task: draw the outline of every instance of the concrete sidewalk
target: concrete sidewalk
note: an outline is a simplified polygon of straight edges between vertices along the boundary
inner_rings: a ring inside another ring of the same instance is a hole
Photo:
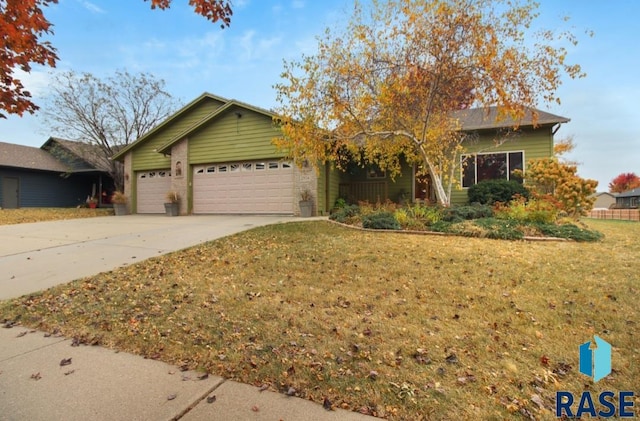
[[[80,345],[74,347],[71,340],[59,337],[45,337],[43,333],[17,326],[10,329],[0,329],[0,420],[64,420],[183,420],[188,421],[211,420],[339,420],[356,421],[374,418],[343,410],[327,411],[319,404],[293,397],[209,375],[202,380],[201,373],[189,371],[182,372],[177,367],[125,353],[118,353],[104,348]]]
[[[0,420],[223,420],[362,420],[374,418],[343,410],[327,411],[320,404],[212,376],[200,378],[200,373],[182,371],[177,367],[125,353],[118,353],[101,347],[73,346],[72,340],[52,336],[20,326],[0,329]],[[299,218],[272,216],[193,216],[173,218],[134,215],[122,217],[107,217],[6,226],[0,227],[0,299],[16,297],[85,276],[91,275],[262,225],[299,220]]]

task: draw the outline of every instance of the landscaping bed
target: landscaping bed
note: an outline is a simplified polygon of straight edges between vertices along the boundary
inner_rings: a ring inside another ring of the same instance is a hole
[[[391,202],[373,205],[366,203],[355,205],[342,204],[330,215],[330,219],[345,224],[370,229],[441,233],[470,237],[514,240],[551,238],[572,240],[582,242],[598,241],[602,239],[602,234],[589,228],[577,220],[558,217],[558,213],[548,209],[527,209],[525,204],[512,203],[506,206],[502,205],[491,206],[478,204],[446,208],[416,204],[401,206]]]

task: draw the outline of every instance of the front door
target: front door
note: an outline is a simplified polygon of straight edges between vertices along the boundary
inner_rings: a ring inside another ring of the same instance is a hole
[[[19,179],[16,177],[3,177],[2,182],[2,207],[6,209],[13,209],[18,208],[19,200]]]

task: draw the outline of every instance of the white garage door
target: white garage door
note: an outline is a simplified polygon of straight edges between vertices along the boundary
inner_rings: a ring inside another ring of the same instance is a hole
[[[137,172],[137,213],[165,213],[164,207],[165,197],[167,193],[171,188],[171,174],[169,169],[163,170]]]
[[[236,213],[259,214],[293,214],[294,193],[293,184],[293,168],[291,162],[275,161],[263,161],[259,162],[250,162],[215,164],[195,166],[193,180],[193,213]]]

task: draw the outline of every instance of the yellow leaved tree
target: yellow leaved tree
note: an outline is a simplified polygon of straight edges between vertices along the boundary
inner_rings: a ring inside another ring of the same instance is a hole
[[[284,63],[283,82],[277,84],[279,123],[284,136],[273,142],[298,162],[335,162],[338,166],[346,160],[376,164],[392,176],[398,175],[403,161],[417,165],[430,175],[439,204],[448,205],[457,176],[455,172],[465,135],[452,113],[460,109],[498,105],[501,118],[510,117],[517,121],[540,101],[560,102],[555,93],[564,74],[572,78],[583,76],[580,66],[567,63],[566,43],[577,44],[576,36],[568,32],[534,31],[530,29],[537,15],[537,3],[530,1],[488,0],[434,0],[430,1],[390,0],[356,5],[349,24],[341,30],[328,30],[318,40],[317,53]]]
[[[524,176],[525,184],[536,195],[543,198],[550,197],[559,204],[559,208],[565,212],[571,217],[576,219],[580,216],[585,215],[591,210],[596,199],[594,195],[598,184],[596,180],[580,178],[577,173],[577,163],[563,159],[562,155],[574,149],[574,143],[570,137],[557,143],[554,147],[554,156],[549,158],[529,160]]]

